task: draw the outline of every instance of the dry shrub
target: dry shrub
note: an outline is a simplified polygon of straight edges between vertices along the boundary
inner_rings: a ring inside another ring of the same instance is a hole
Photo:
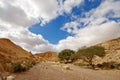
[[[36,64],[36,62],[35,61],[31,61],[31,62],[22,63],[18,62],[14,62],[10,63],[12,62],[6,63],[0,63],[0,72],[13,72],[11,73],[16,72],[14,73],[18,72],[22,72],[28,70]]]
[[[1,63],[0,66],[0,71],[3,72],[13,72],[13,69],[10,63]]]
[[[14,71],[15,72],[21,72],[26,71],[26,68],[21,65],[21,63],[17,62],[15,63],[11,63],[12,68]]]
[[[9,72],[13,72],[14,70],[12,67],[11,63],[6,63],[4,69],[5,71]]]

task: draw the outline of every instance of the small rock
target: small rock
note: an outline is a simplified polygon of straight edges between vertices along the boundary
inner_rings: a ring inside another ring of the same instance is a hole
[[[70,67],[67,65],[62,67],[66,70],[70,70]]]
[[[15,77],[11,75],[7,77],[7,80],[15,80]]]

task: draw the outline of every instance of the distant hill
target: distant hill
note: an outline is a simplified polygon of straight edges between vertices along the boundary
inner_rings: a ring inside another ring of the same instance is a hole
[[[105,57],[101,59],[102,58],[98,58],[95,60],[97,64],[99,61],[99,63],[106,62],[116,62],[120,63],[120,37],[115,39],[114,39],[100,43],[101,44],[97,44],[97,46],[101,46],[105,48],[106,56]]]
[[[0,38],[0,61],[6,60],[9,61],[17,61],[21,59],[29,59],[32,55],[32,54],[23,49],[17,45],[12,42],[11,40],[4,38]]]
[[[58,53],[50,51],[42,53],[37,53],[33,56],[35,56],[37,60],[46,61],[57,61],[58,59],[57,55],[58,57]]]

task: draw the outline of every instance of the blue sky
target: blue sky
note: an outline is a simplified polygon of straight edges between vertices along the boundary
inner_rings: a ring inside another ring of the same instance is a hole
[[[34,53],[50,51],[56,51],[58,52],[62,50],[67,48],[68,49],[76,50],[84,46],[89,46],[93,45],[109,40],[120,37],[120,9],[119,4],[120,6],[120,0],[0,0],[0,35],[1,33],[0,38],[7,38],[11,40],[16,44],[20,46],[26,50],[30,51]]]
[[[57,44],[60,40],[67,38],[68,36],[72,36],[72,34],[68,33],[65,31],[61,30],[61,27],[64,26],[65,23],[69,22],[74,20],[75,19],[70,16],[74,15],[77,16],[81,18],[84,17],[84,14],[82,13],[86,12],[90,11],[90,10],[95,8],[99,6],[101,4],[101,0],[96,0],[92,1],[86,0],[85,1],[83,5],[78,5],[78,6],[73,8],[71,12],[72,13],[66,14],[66,13],[62,15],[59,16],[48,23],[42,26],[41,27],[40,23],[38,23],[30,27],[29,29],[32,33],[39,34],[40,34],[47,40],[51,43],[53,44]]]
[[[51,43],[53,44],[57,44],[59,40],[63,39],[70,35],[70,34],[65,31],[64,31],[60,29],[65,23],[70,21],[70,17],[66,15],[64,16],[60,16],[48,23],[43,26],[40,25],[40,23],[34,25],[29,28],[30,31],[36,34],[40,34],[44,36],[43,37]]]

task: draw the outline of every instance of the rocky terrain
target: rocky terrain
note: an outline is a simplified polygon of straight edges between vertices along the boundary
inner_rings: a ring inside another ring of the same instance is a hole
[[[96,61],[95,59],[96,63],[100,62],[98,63],[109,62],[115,62],[120,63],[120,38],[118,38],[116,39],[111,40],[98,44],[97,45],[97,46],[101,46],[105,48],[106,55],[104,56],[106,57],[100,58],[97,57]]]
[[[38,53],[34,55],[32,53],[25,50],[19,46],[15,44],[10,40],[6,38],[1,38],[0,41],[0,72],[4,72],[6,69],[7,68],[8,68],[10,62],[11,63],[20,62],[21,64],[27,62],[32,62],[33,61],[40,62],[45,61],[43,62],[48,61],[57,61],[58,60],[57,57],[58,54],[54,52],[49,51],[44,53]],[[6,70],[10,71],[8,69]]]
[[[47,63],[42,63],[35,66],[33,68],[26,72],[21,73],[16,75],[15,80],[120,80],[120,74],[119,70],[95,70],[80,68],[79,66],[75,66],[71,64],[61,64],[49,62],[45,62]],[[69,66],[69,69],[64,68],[65,66]]]
[[[27,58],[25,59],[32,57],[33,55],[27,51],[23,49],[17,45],[13,43],[13,42],[8,39],[4,38],[1,38],[0,41],[0,54],[1,56],[6,58],[7,59],[14,61],[14,60],[18,60],[18,58],[22,58],[20,59],[25,58]]]
[[[0,41],[0,62],[9,61],[7,62],[11,61],[22,60],[31,58],[39,62],[44,61],[56,61],[58,60],[57,55],[59,55],[55,52],[48,51],[48,52],[41,53],[37,53],[34,55],[31,53],[23,49],[17,45],[13,43],[13,42],[8,39],[4,38],[1,38]],[[100,63],[105,62],[109,62],[111,61],[120,63],[120,38],[118,38],[116,39],[111,40],[98,44],[97,45],[97,46],[101,46],[105,48],[106,56],[103,58],[102,59],[97,57],[97,59],[95,61]]]
[[[23,49],[17,45],[13,43],[13,42],[8,39],[4,38],[1,38],[0,41],[0,72],[4,72],[6,70],[10,71],[8,69],[8,64],[14,62],[18,62],[31,61],[32,59],[32,57],[35,57],[31,54],[33,53],[30,53],[27,51]]]
[[[119,70],[115,71],[116,70],[111,71],[110,69],[110,71],[100,70],[96,71],[89,69],[84,69],[77,66],[69,65],[70,66],[70,70],[64,70],[63,66],[66,64],[59,64],[55,61],[58,61],[58,53],[49,51],[48,52],[33,54],[32,53],[25,50],[8,39],[4,38],[1,38],[0,41],[0,74],[4,71],[5,65],[3,64],[7,63],[16,62],[21,62],[34,60],[40,64],[37,65],[28,71],[18,74],[14,74],[16,75],[15,80],[74,80],[72,79],[79,80],[120,80],[119,74],[120,76]],[[115,39],[111,40],[98,44],[97,45],[97,46],[101,46],[105,48],[106,56],[102,58],[97,57],[94,59],[94,63],[99,64],[97,63],[110,62],[115,62],[120,63],[120,38]],[[47,63],[49,62],[56,62],[54,63]],[[51,77],[52,76],[54,77]]]

